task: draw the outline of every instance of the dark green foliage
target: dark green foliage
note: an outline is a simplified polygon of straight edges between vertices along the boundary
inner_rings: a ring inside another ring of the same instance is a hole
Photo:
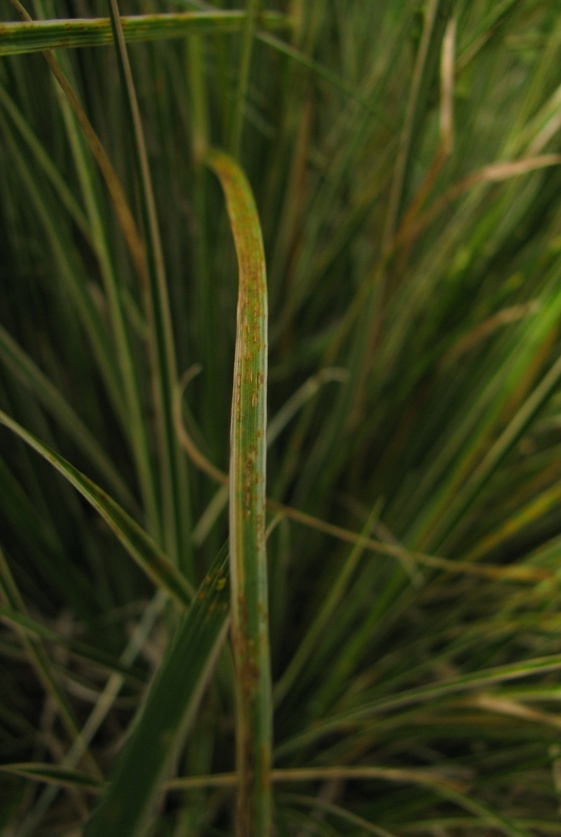
[[[227,493],[220,481],[228,468],[238,265],[220,187],[202,162],[210,145],[234,152],[255,196],[266,254],[269,293],[268,480],[267,546],[274,715],[273,794],[277,835],[379,835],[397,837],[524,837],[560,834],[561,754],[558,566],[561,555],[561,375],[560,98],[561,19],[556,3],[422,0],[266,0],[256,3],[120,0],[121,14],[181,13],[181,30],[163,40],[162,19],[141,23],[148,42],[127,42],[140,122],[112,46],[83,47],[83,31],[68,30],[68,49],[59,48],[64,22],[45,36],[115,171],[103,177],[81,128],[42,56],[0,26],[0,405],[0,614],[0,831],[10,836],[80,834],[100,799],[111,799],[133,774],[165,703],[166,742],[147,781],[142,817],[126,816],[133,834],[233,834],[236,684],[228,643],[217,653],[227,616],[191,594],[200,588],[228,535]],[[28,1],[33,18],[109,17],[109,3]],[[182,418],[192,453],[183,452],[172,406],[177,379],[197,364],[203,368],[182,394]],[[135,223],[123,234],[124,206],[115,209],[106,183],[121,184]],[[3,3],[1,21],[17,21],[16,4]],[[186,23],[185,12],[215,13],[203,23]],[[187,681],[173,670],[180,645]]]

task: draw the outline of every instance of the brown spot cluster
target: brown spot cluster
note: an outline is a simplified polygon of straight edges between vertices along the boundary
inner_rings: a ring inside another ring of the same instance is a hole
[[[255,464],[257,451],[253,446],[248,452],[244,468],[244,516],[247,520],[251,514],[251,510],[253,491],[252,487],[253,479],[252,480]]]

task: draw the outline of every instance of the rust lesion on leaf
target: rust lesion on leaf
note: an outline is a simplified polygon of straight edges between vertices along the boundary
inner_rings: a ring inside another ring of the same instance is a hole
[[[238,818],[250,810],[257,786],[270,786],[271,735],[270,674],[268,659],[265,529],[265,500],[266,416],[264,390],[266,385],[267,319],[266,275],[263,248],[256,210],[249,186],[237,164],[220,151],[209,151],[206,160],[218,176],[224,189],[238,257],[240,286],[237,316],[236,361],[232,407],[232,440],[230,466],[231,609],[233,650],[237,676],[238,724],[237,732]],[[260,833],[270,833],[269,823]]]

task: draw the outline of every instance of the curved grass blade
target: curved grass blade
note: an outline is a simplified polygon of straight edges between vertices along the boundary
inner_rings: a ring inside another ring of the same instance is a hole
[[[113,35],[109,18],[81,18],[38,21],[31,23],[8,22],[0,24],[0,56],[37,52],[53,49],[104,46],[113,43]],[[246,23],[247,13],[240,11],[215,11],[211,12],[186,12],[121,17],[124,37],[127,43],[177,38],[193,35],[220,35],[240,32]],[[259,15],[259,25],[263,30],[274,31],[288,28],[289,22],[285,16],[271,11]]]
[[[204,160],[218,177],[224,191],[239,264],[239,284],[231,425],[230,475],[229,481],[230,497],[229,518],[232,586],[231,607],[233,654],[236,674],[238,799],[237,832],[241,836],[267,837],[272,829],[271,775],[272,709],[268,630],[268,603],[265,535],[266,491],[267,290],[264,252],[258,216],[250,187],[243,173],[233,159],[221,151],[210,150]]]
[[[228,545],[225,544],[205,577],[168,653],[162,664],[150,689],[132,734],[124,748],[100,805],[85,828],[83,837],[120,837],[125,834],[131,837],[145,833],[146,823],[162,785],[166,770],[182,741],[186,728],[193,715],[226,632],[229,594],[228,579]]]
[[[50,463],[68,480],[97,511],[117,536],[131,557],[155,583],[159,587],[165,590],[183,607],[189,606],[192,596],[192,588],[186,578],[182,575],[136,522],[113,500],[99,487],[62,457],[26,430],[2,411],[0,411],[0,423],[12,431]]]

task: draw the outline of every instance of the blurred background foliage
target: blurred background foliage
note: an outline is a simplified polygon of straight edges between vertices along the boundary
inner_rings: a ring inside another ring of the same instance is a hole
[[[317,519],[313,526],[272,511],[268,542],[276,768],[325,771],[293,785],[274,779],[278,835],[381,834],[457,837],[560,834],[559,595],[561,448],[560,394],[561,228],[559,131],[561,127],[561,8],[544,0],[397,0],[263,0],[250,27],[222,32],[218,14],[244,4],[120,0],[121,14],[217,12],[216,32],[129,44],[159,223],[171,323],[164,336],[173,346],[170,381],[197,363],[202,369],[185,390],[184,418],[196,446],[216,467],[227,471],[237,284],[234,249],[218,185],[199,161],[209,143],[234,152],[252,184],[261,220],[268,266],[270,334],[268,496]],[[177,480],[169,482],[162,455],[146,294],[97,166],[41,54],[18,54],[0,60],[0,276],[3,287],[0,330],[0,408],[106,490],[198,586],[228,535],[225,492],[167,439],[179,463]],[[167,655],[177,618],[160,589],[131,561],[109,528],[53,467],[6,430],[0,434],[1,646],[0,752],[3,765],[43,764],[39,783],[9,770],[0,790],[2,834],[78,834],[94,804],[78,777],[107,778],[154,672]],[[146,234],[116,56],[111,45],[58,50],[56,55],[118,174],[142,233]],[[226,646],[170,774],[180,778],[233,770],[233,684]],[[154,834],[228,834],[231,787],[219,784],[164,793],[150,826]],[[108,16],[103,2],[28,2],[29,14],[46,19]],[[101,720],[80,761],[64,762],[96,708]],[[47,765],[67,765],[70,776],[47,784]],[[175,537],[166,527],[172,505],[180,513]],[[104,691],[108,678],[122,677],[110,699]],[[16,10],[4,3],[2,21],[17,20]]]

